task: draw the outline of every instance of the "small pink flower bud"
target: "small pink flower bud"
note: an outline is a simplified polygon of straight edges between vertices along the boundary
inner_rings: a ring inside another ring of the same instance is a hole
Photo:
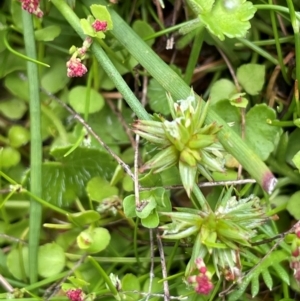
[[[188,283],[192,285],[197,293],[200,294],[208,295],[211,291],[213,289],[213,285],[211,281],[211,276],[209,272],[208,272],[205,264],[202,258],[197,258],[195,261],[196,266],[199,272],[199,274],[188,277]]]
[[[42,18],[43,17],[43,13],[39,6],[39,0],[21,0],[22,8],[22,9],[27,11],[28,13],[36,15],[38,18]]]
[[[201,294],[208,295],[211,291],[213,289],[213,285],[209,278],[205,275],[199,275],[201,276],[197,276],[196,282],[197,280],[197,286],[195,287],[195,291],[199,294]]]
[[[66,67],[67,65],[67,76],[70,77],[82,77],[87,71],[87,69],[85,65],[80,62],[82,61],[78,58],[75,58],[71,57],[71,59],[67,62]]]
[[[92,26],[95,30],[97,32],[102,31],[106,31],[107,27],[107,21],[105,21],[95,20],[92,25]]]
[[[299,247],[293,251],[292,252],[292,256],[294,257],[298,257],[300,254],[300,252]]]
[[[84,297],[84,295],[81,289],[71,289],[66,292],[66,296],[72,301],[83,301]]]
[[[197,258],[195,261],[197,268],[201,274],[202,272],[204,275],[207,271],[207,269],[205,263],[204,263],[202,258]]]

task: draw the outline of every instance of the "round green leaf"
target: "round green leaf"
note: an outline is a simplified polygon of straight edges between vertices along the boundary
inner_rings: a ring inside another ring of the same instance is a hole
[[[0,168],[8,168],[16,165],[20,162],[21,156],[18,150],[15,149],[11,147],[7,147],[1,148],[0,146]]]
[[[140,291],[140,284],[139,280],[136,275],[130,274],[126,274],[122,279],[122,290],[125,291]],[[126,293],[126,299],[129,300],[136,300],[140,299],[140,296],[138,294],[132,293]]]
[[[6,117],[10,119],[21,119],[27,110],[27,106],[25,102],[24,101],[17,98],[13,98],[3,101],[0,102],[0,112]]]
[[[142,219],[146,218],[147,217],[151,214],[152,210],[156,208],[157,204],[155,198],[149,194],[149,196],[144,196],[144,192],[143,191],[140,195],[140,204],[141,204],[139,208],[136,208],[136,215]]]
[[[294,156],[292,160],[295,165],[298,169],[300,172],[300,151],[298,151],[295,156]]]
[[[141,20],[137,20],[133,23],[132,28],[141,38],[145,38],[154,34],[155,32],[153,28],[146,22]],[[147,40],[146,43],[150,46],[152,46],[156,40],[152,39],[151,40]]]
[[[291,196],[287,204],[286,208],[289,213],[297,220],[299,220],[300,218],[300,191],[297,191]]]
[[[29,85],[28,81],[25,81],[21,79],[17,71],[6,76],[4,80],[4,84],[7,90],[9,90],[11,94],[15,96],[19,99],[29,101]]]
[[[201,20],[212,34],[216,35],[220,40],[224,40],[226,36],[230,38],[237,37],[244,37],[251,26],[249,20],[255,15],[256,9],[250,1],[240,0],[225,0],[223,1],[216,1],[211,11],[204,14],[199,15]],[[204,0],[200,2],[204,2]]]
[[[123,205],[125,216],[131,218],[131,217],[135,217],[136,215],[135,195],[130,195],[126,197],[125,198],[123,201]]]
[[[45,69],[45,73],[42,75],[41,82],[42,87],[47,91],[53,93],[55,93],[61,90],[66,86],[70,79],[68,78],[66,74],[67,70],[66,67],[66,63],[63,59],[56,57],[51,57],[49,61],[50,68]]]
[[[51,25],[47,27],[45,27],[43,28],[35,31],[35,39],[38,41],[52,41],[58,36],[60,35],[61,29],[58,25]]]
[[[87,185],[86,190],[90,199],[98,201],[101,201],[106,198],[116,195],[118,195],[118,188],[114,186],[111,186],[109,182],[106,180],[100,177],[94,177],[89,181]]]
[[[131,177],[126,174],[123,179],[122,184],[123,189],[127,192],[132,192],[134,188],[134,185]]]
[[[213,84],[211,88],[210,95],[209,99],[210,99],[212,105],[216,103],[221,100],[229,99],[232,94],[237,92],[236,88],[232,81],[231,81],[227,79],[220,79]]]
[[[57,244],[55,243],[49,243],[39,247],[38,254],[38,273],[41,277],[46,278],[56,275],[62,271],[65,265],[66,261],[64,250]]]
[[[168,100],[166,96],[166,92],[164,88],[159,84],[157,80],[153,78],[153,79],[150,80],[150,83],[147,92],[147,96],[149,100],[149,104],[151,109],[156,112],[164,115],[168,115],[170,114],[170,110]],[[177,66],[173,65],[169,66],[179,75],[181,76],[181,71]]]
[[[7,267],[9,271],[16,279],[21,280],[25,280],[28,275],[28,267],[29,269],[28,262],[28,247],[24,246],[23,245],[21,252],[17,249],[12,249],[10,253],[8,254],[6,264],[7,262]],[[22,258],[20,258],[20,254],[22,254]]]
[[[160,279],[156,277],[152,279],[152,283],[149,278],[150,277],[148,277],[143,286],[143,290],[141,291],[148,292],[153,293],[153,294],[162,292],[163,290],[163,283]],[[150,298],[149,301],[158,301],[162,299],[159,297],[152,297],[154,298]]]
[[[239,82],[243,87],[245,91],[251,95],[255,95],[259,93],[262,89],[265,81],[265,66],[261,64],[245,64],[238,68],[237,73],[237,78]]]
[[[147,91],[147,95],[149,100],[149,103],[150,107],[154,112],[163,114],[164,115],[169,115],[170,111],[168,102],[165,91],[161,85],[159,84],[157,80],[153,78],[153,79],[150,80],[150,83]]]
[[[105,249],[108,245],[111,239],[109,231],[107,229],[99,227],[99,228],[90,229],[90,228],[86,230],[81,232],[77,238],[77,243],[79,248],[84,250],[90,253],[97,253]]]
[[[85,107],[86,97],[88,93],[87,87],[83,86],[77,86],[70,90],[68,97],[68,100],[70,104],[77,113],[84,113],[85,111]],[[95,90],[91,88],[90,91],[90,103],[88,112],[91,114],[99,111],[103,108],[104,104],[104,100],[101,94],[99,93]]]
[[[141,219],[141,222],[144,227],[150,228],[154,228],[158,227],[159,223],[159,217],[157,211],[158,210],[154,210],[145,218]]]
[[[16,147],[17,148],[22,146],[23,145],[27,144],[30,138],[30,134],[28,130],[27,129],[23,127],[18,125],[14,125],[9,129],[8,136],[10,144],[12,147]]]
[[[277,144],[279,138],[282,131],[280,127],[274,127],[266,123],[267,118],[272,120],[276,118],[276,114],[274,110],[265,104],[254,105],[246,115],[246,125],[245,127],[246,131],[245,133],[246,141],[252,148],[262,160],[266,160]]]

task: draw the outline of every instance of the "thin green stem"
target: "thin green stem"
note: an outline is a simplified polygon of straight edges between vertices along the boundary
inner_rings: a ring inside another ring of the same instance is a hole
[[[256,52],[274,64],[277,65],[279,64],[278,60],[271,55],[267,52],[250,41],[246,39],[241,38],[237,38],[237,40],[241,42],[244,45],[248,47],[255,52]]]
[[[276,39],[278,40],[274,39],[264,40],[259,41],[259,40],[252,41],[253,44],[259,46],[267,46],[276,44],[276,40],[277,41],[280,43],[286,43],[295,41],[293,36],[285,36],[287,37],[283,37]],[[244,47],[244,44],[240,43],[235,43],[235,47],[237,48],[241,48]]]
[[[30,168],[30,179],[31,177],[30,187],[31,193],[38,197],[40,197],[42,193],[41,186],[42,188],[42,170],[41,166],[42,162],[42,150],[41,127],[40,96],[39,98],[39,79],[38,68],[36,63],[28,61],[27,64],[27,74],[29,86],[30,104],[30,125],[31,139]],[[35,283],[38,278],[38,251],[40,235],[42,214],[42,206],[31,197],[29,228],[29,275],[30,283]],[[26,11],[22,10],[25,48],[27,56],[36,61],[36,51],[33,22],[33,16]]]
[[[290,13],[290,8],[288,8],[284,6],[277,5],[271,4],[273,5],[267,4],[258,4],[253,6],[256,8],[258,9],[256,10],[271,10],[280,12],[288,14]],[[300,21],[300,14],[298,11],[295,15],[298,20]],[[286,0],[288,1],[290,0]]]
[[[114,296],[118,296],[118,292],[116,288],[113,284],[111,280],[100,265],[93,257],[89,256],[88,258],[92,264],[97,270],[104,280],[110,290],[113,294]]]
[[[8,182],[13,185],[19,185],[19,184],[3,172],[0,170],[0,176],[1,176]]]
[[[289,82],[289,80],[287,76],[286,68],[283,61],[283,57],[281,49],[281,46],[279,41],[279,37],[277,25],[276,23],[275,12],[271,10],[270,13],[272,27],[275,40],[276,47],[278,59],[281,70],[284,79],[288,84]],[[271,5],[273,4],[273,0],[269,0],[269,4]]]
[[[275,120],[267,119],[266,121],[269,125],[281,127],[294,127],[295,125],[294,121],[285,121]]]
[[[184,77],[184,81],[189,85],[190,85],[194,70],[194,69],[197,64],[199,56],[202,46],[204,35],[204,28],[202,25],[202,27],[198,29],[196,34],[194,38],[194,41],[191,53],[189,57],[189,58],[186,70]]]
[[[5,46],[10,52],[19,57],[29,62],[30,62],[46,67],[50,67],[50,65],[46,64],[35,59],[31,57],[23,55],[23,54],[16,51],[10,46],[8,42],[7,37],[8,31],[4,38],[3,37],[3,42]]]
[[[175,31],[180,29],[184,27],[188,24],[189,24],[189,20],[188,22],[183,23],[166,28],[155,33],[151,35],[144,38],[143,40],[146,41],[162,36]]]
[[[195,183],[193,187],[193,193],[197,200],[199,204],[201,209],[206,212],[210,212],[212,211],[211,208],[208,203],[197,184]]]
[[[54,276],[52,276],[40,281],[25,287],[23,288],[28,291],[34,290],[41,287],[51,284],[56,281],[67,276],[69,272],[70,271],[67,271],[63,272]],[[52,301],[52,298],[51,299]]]
[[[69,214],[69,212],[48,202],[33,194],[32,192],[25,189],[22,189],[22,192],[26,194],[31,197],[31,199],[35,200],[40,206],[43,205],[47,208],[52,209],[52,210],[62,214],[65,215]]]
[[[52,122],[56,129],[60,137],[66,145],[68,142],[68,135],[64,126],[60,119],[57,116],[53,111],[46,106],[42,104],[41,109],[42,113]]]
[[[299,22],[299,18],[297,21],[297,16],[294,8],[293,1],[289,0],[286,0],[287,4],[289,9],[290,17],[291,22],[294,33],[295,48],[296,64],[296,78],[298,82],[298,90],[300,90],[300,53],[299,55],[300,47],[300,41]]]

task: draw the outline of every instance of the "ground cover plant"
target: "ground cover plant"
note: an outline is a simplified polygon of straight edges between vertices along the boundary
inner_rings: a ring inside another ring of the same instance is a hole
[[[47,1],[30,0],[14,1],[4,0],[0,5],[0,78],[1,82],[0,107],[0,267],[1,299],[36,300],[249,300],[296,300],[300,291],[300,188],[300,110],[299,99],[300,67],[299,4],[295,1],[196,0],[132,1],[55,0]]]

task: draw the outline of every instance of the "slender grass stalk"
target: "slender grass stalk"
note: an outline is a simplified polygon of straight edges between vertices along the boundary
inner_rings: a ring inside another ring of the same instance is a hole
[[[143,42],[140,38],[114,10],[108,7],[114,26],[112,33],[115,37],[151,75],[159,82],[166,91],[170,92],[174,99],[185,99],[190,93],[190,87],[166,64],[158,57],[148,45]],[[276,180],[272,173],[262,161],[236,133],[228,127],[227,123],[215,113],[210,109],[206,119],[206,123],[217,122],[222,128],[218,135],[220,141],[228,152],[232,154],[261,186],[269,193],[273,190]],[[91,48],[98,61],[106,72],[114,82],[117,88],[124,97],[128,104],[140,119],[149,119],[149,116],[128,87],[101,47],[95,41]],[[52,0],[52,2],[83,40],[85,38],[79,22],[78,18],[68,5],[64,1],[56,0]],[[87,6],[94,4],[92,0],[83,0]],[[98,3],[105,5],[105,1],[99,0]],[[271,57],[271,58],[276,65],[278,61]]]
[[[279,61],[263,49],[256,45],[250,41],[246,39],[241,38],[237,38],[237,40],[241,42],[244,45],[248,47],[255,52],[256,52],[274,64],[274,65],[278,65],[279,63]]]
[[[288,8],[284,6],[277,5],[271,4],[273,5],[267,4],[257,4],[253,6],[258,9],[256,10],[271,10],[280,12],[284,13],[289,14],[290,10],[290,7]],[[296,14],[295,12],[295,16],[300,22],[300,14],[298,11]],[[288,3],[290,0],[287,0]],[[289,3],[288,4],[289,7]]]
[[[293,1],[289,0],[286,1],[289,9],[290,17],[291,22],[294,33],[295,50],[296,64],[296,78],[298,81],[298,90],[300,90],[300,52],[299,54],[300,48],[300,39],[299,22],[299,18],[297,21],[297,16],[294,8]]]
[[[293,36],[285,36],[287,37],[283,37],[276,39],[263,40],[259,41],[259,40],[252,41],[253,44],[259,46],[265,46],[277,44],[276,43],[277,40],[280,43],[287,43],[295,41]],[[242,48],[245,46],[241,43],[235,43],[235,47],[238,48]]]
[[[118,292],[116,288],[113,284],[110,278],[109,277],[97,261],[91,256],[88,257],[88,258],[92,264],[96,269],[99,273],[100,275],[104,280],[110,290],[113,294],[115,296],[119,295],[118,294]]]
[[[273,35],[274,35],[277,53],[279,63],[284,80],[288,83],[290,82],[287,76],[286,68],[283,61],[283,57],[281,49],[281,46],[279,41],[279,37],[278,30],[276,22],[275,13],[274,11],[270,10],[270,17],[273,31]],[[274,1],[270,0],[269,0],[269,4],[272,5]]]
[[[198,29],[194,39],[193,46],[189,58],[187,66],[184,77],[184,81],[189,85],[190,85],[194,69],[198,61],[199,56],[202,46],[204,35],[204,27],[202,27]]]
[[[7,37],[8,32],[4,37],[3,42],[5,46],[10,52],[19,57],[29,62],[35,63],[45,67],[49,67],[51,66],[31,57],[23,55],[22,53],[16,51],[9,45]]]
[[[39,90],[39,83],[38,66],[32,62],[27,62],[27,74],[29,86],[30,104],[30,120],[31,144],[30,163],[31,167],[30,172],[30,187],[31,193],[38,197],[41,197],[42,191],[41,189],[42,185],[42,150],[41,127],[41,118]],[[37,202],[31,197],[30,209],[29,232],[29,278],[31,284],[36,282],[38,278],[37,272],[38,270],[38,252],[40,233],[41,228],[42,208],[41,204]],[[22,15],[26,55],[35,60],[37,56],[36,53],[33,23],[33,17],[26,11],[22,10]]]

